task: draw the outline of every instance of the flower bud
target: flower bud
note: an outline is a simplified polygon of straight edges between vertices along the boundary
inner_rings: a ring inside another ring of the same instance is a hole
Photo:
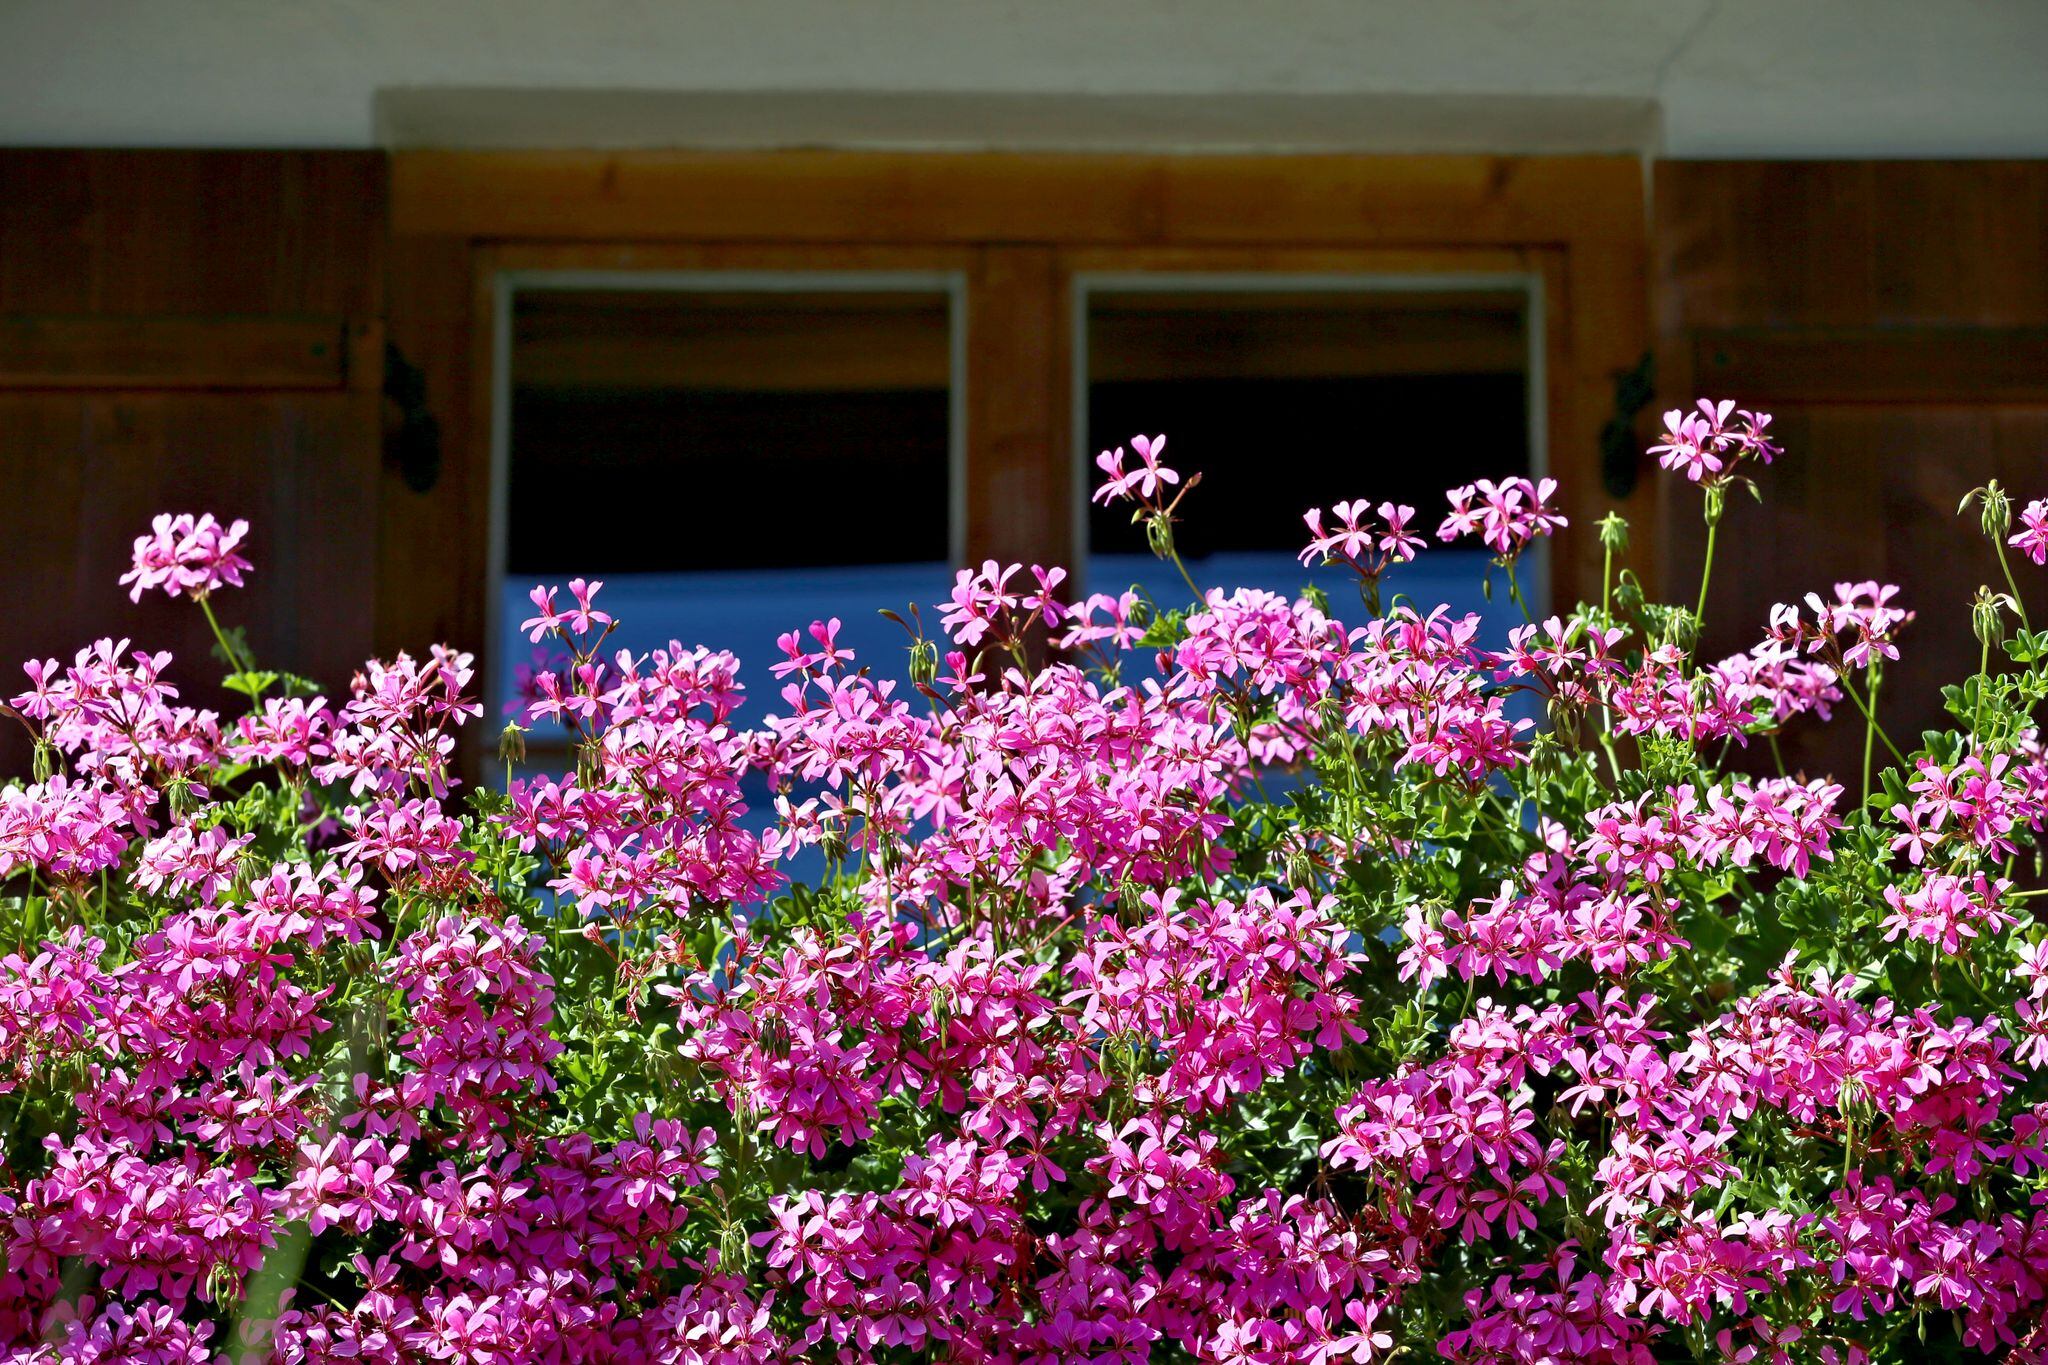
[[[1689,653],[1697,643],[1701,620],[1690,608],[1675,607],[1664,609],[1663,637],[1666,642],[1672,644]]]
[[[1599,539],[1603,549],[1614,554],[1621,554],[1627,551],[1629,543],[1629,523],[1616,512],[1610,512],[1598,522]]]
[[[1146,519],[1145,523],[1148,545],[1157,558],[1167,560],[1173,558],[1175,547],[1171,519],[1163,513],[1152,513]]]
[[[1249,745],[1253,735],[1254,718],[1248,706],[1240,705],[1232,707],[1232,724],[1235,737],[1240,744]]]
[[[908,674],[912,683],[921,686],[929,686],[934,683],[938,675],[940,659],[936,644],[928,639],[917,639],[909,648]]]
[[[735,1221],[726,1224],[721,1230],[716,1264],[719,1269],[744,1273],[751,1254],[750,1240],[745,1223]]]
[[[1703,485],[1705,498],[1703,512],[1706,525],[1710,528],[1717,527],[1725,514],[1726,486],[1724,482],[1717,481]]]
[[[213,1263],[207,1275],[204,1297],[206,1301],[219,1305],[234,1305],[240,1300],[240,1275],[230,1263],[224,1260]]]
[[[849,849],[843,834],[835,829],[824,833],[819,840],[820,851],[828,861],[835,864],[843,862],[849,855]]]
[[[689,1059],[674,1051],[663,1050],[655,1056],[653,1069],[657,1079],[667,1086],[678,1086],[689,1080],[693,1065]]]
[[[1297,849],[1286,860],[1288,884],[1297,888],[1308,888],[1314,885],[1315,870],[1313,861],[1306,851]]]
[[[1973,636],[1987,649],[1995,646],[2004,638],[1999,610],[2000,595],[1994,594],[1988,586],[1981,586],[1972,602],[1971,617]]]
[[[499,737],[498,748],[498,757],[500,761],[508,764],[525,762],[527,755],[527,751],[524,739],[524,729],[515,721],[509,721]]]
[[[1133,1084],[1139,1072],[1138,1042],[1132,1034],[1120,1031],[1109,1035],[1103,1040],[1100,1053],[1102,1075],[1113,1084],[1120,1084],[1126,1088]]]
[[[1126,880],[1119,886],[1119,908],[1122,913],[1129,916],[1140,916],[1144,911],[1144,907],[1141,889],[1136,885]]]
[[[1641,612],[1646,602],[1640,583],[1633,574],[1624,572],[1619,578],[1615,588],[1614,599],[1616,610],[1625,616],[1632,616]]]
[[[1573,702],[1562,696],[1554,694],[1546,699],[1546,713],[1551,729],[1550,735],[1562,746],[1570,751],[1576,752],[1579,720],[1579,709]],[[1539,739],[1550,737],[1539,735]]]
[[[2010,500],[2005,490],[1993,479],[1964,499],[1963,507],[1967,507],[1970,497],[1978,498],[1980,506],[1980,526],[1987,536],[2002,542],[2010,528],[2012,517]]]

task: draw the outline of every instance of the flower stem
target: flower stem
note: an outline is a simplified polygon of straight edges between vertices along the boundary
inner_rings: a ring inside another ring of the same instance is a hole
[[[207,595],[199,594],[196,598],[216,639],[232,670],[237,673],[243,673],[251,671],[228,640],[212,609]]]
[[[1695,614],[1695,631],[1703,631],[1704,621],[1704,608],[1707,598],[1717,541],[1718,521],[1709,519],[1707,530],[1707,539],[1702,569],[1702,574]]]
[[[1526,623],[1533,624],[1533,617],[1520,589],[1515,567],[1515,559],[1511,556],[1503,559],[1511,600],[1521,612]]]
[[[1995,535],[1992,543],[2008,586],[2023,629],[2031,633],[2031,629],[2020,593],[2003,546]]]
[[[1972,727],[1973,734],[1981,745],[1983,732],[1983,708],[1984,694],[1988,685],[1988,670],[1989,638],[1987,636],[1980,640],[1980,665],[1978,681],[1978,695]]]
[[[1844,692],[1857,706],[1877,738],[1883,741],[1886,747],[1902,767],[1908,762],[1904,755],[1891,740],[1882,727],[1876,723],[1873,712],[1847,677],[1843,675],[1840,679]]]

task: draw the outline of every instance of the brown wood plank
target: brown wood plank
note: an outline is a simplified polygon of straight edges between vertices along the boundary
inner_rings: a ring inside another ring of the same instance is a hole
[[[1739,395],[1745,401],[1786,400],[1798,402],[1967,406],[2048,401],[2048,327],[1911,326],[1862,328],[1703,328],[1693,333],[1693,371],[1709,394]]]
[[[1660,308],[1659,329],[1668,344],[1677,326],[1776,324],[1857,327],[1875,322],[1877,301],[1875,171],[1871,163],[1717,162],[1662,162],[1655,167],[1653,189]]]
[[[671,303],[635,309],[631,296],[619,295],[620,305],[594,318],[548,310],[549,295],[529,296],[536,304],[516,321],[517,382],[523,389],[708,388],[730,391],[761,391],[945,389],[949,380],[946,296],[935,292],[917,298],[918,308],[882,308],[856,313],[831,304],[865,297],[857,294],[765,296],[771,306],[755,308],[738,328],[716,308],[678,307]],[[791,298],[824,304],[822,309],[786,310]],[[592,296],[571,295],[579,303]]]
[[[1553,365],[1549,465],[1574,524],[1561,537],[1560,571],[1554,582],[1554,598],[1562,604],[1597,598],[1604,558],[1596,522],[1612,509],[1630,522],[1630,551],[1617,564],[1629,566],[1652,593],[1665,587],[1655,552],[1665,529],[1653,462],[1638,454],[1635,487],[1619,501],[1604,484],[1601,439],[1604,428],[1615,415],[1616,379],[1635,370],[1651,345],[1646,232],[1598,245],[1546,248],[1534,253],[1543,264],[1546,280],[1545,313],[1564,329]],[[1653,438],[1654,412],[1637,415],[1636,445],[1644,450]]]
[[[1874,163],[1870,169],[1873,202],[1880,207],[1872,240],[1873,321],[1888,325],[1923,323],[2022,326],[2048,318],[2048,167],[2041,162],[1987,161],[1900,161]]]
[[[373,319],[382,312],[382,255],[386,229],[385,158],[377,152],[91,151],[5,148],[0,159],[0,314],[147,316],[326,316]]]
[[[1061,250],[1061,262],[1066,271],[1091,273],[1137,271],[1255,273],[1310,275],[1368,274],[1398,276],[1430,276],[1519,273],[1529,269],[1529,253],[1520,247],[1410,244],[1386,245],[1368,237],[1353,243],[1300,245],[1286,243],[1177,246],[1081,245]],[[1467,296],[1459,286],[1447,283],[1445,291]],[[1386,306],[1394,306],[1396,296],[1389,295]],[[1328,296],[1343,304],[1345,295]]]
[[[488,369],[489,355],[472,356],[475,335],[473,258],[468,243],[450,239],[397,239],[392,246],[390,334],[397,351],[423,372],[427,407],[441,427],[441,470],[432,488],[416,492],[388,461],[378,479],[376,606],[376,651],[385,658],[404,650],[417,656],[437,641],[476,651],[484,660],[484,562],[487,522],[488,438],[475,435],[486,423],[472,416],[473,370]]]
[[[976,259],[975,249],[954,244],[893,245],[867,242],[842,243],[755,241],[698,242],[683,240],[546,241],[500,240],[488,236],[467,241],[473,247],[489,246],[494,268],[506,270],[693,271],[761,272],[766,271],[967,271]]]
[[[1641,166],[1631,157],[1128,155],[990,153],[738,152],[474,152],[421,150],[393,155],[393,233],[495,239],[881,242],[1204,243],[1354,243],[1477,244],[1641,235]]]
[[[1065,566],[1075,565],[1073,463],[1068,422],[1068,378],[1071,366],[1065,290],[1053,251],[1031,247],[993,247],[984,252],[970,275],[967,305],[967,515],[965,557],[970,564],[986,559]]]
[[[153,390],[172,389],[333,389],[345,386],[348,366],[347,324],[340,318],[0,316],[0,388]]]

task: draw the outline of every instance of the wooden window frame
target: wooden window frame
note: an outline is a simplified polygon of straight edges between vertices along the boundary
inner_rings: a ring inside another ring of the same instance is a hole
[[[494,312],[504,271],[905,271],[958,273],[966,280],[966,558],[1076,562],[1076,455],[1071,417],[1075,277],[1148,272],[1249,274],[1522,275],[1539,281],[1545,451],[1572,526],[1556,542],[1551,589],[1564,602],[1598,591],[1601,556],[1594,522],[1611,502],[1600,476],[1599,433],[1614,413],[1615,377],[1634,369],[1649,346],[1645,182],[1635,157],[976,154],[832,152],[406,152],[391,157],[390,333],[397,348],[424,371],[444,436],[443,484],[423,496],[388,477],[380,509],[379,646],[390,651],[441,638],[488,649]],[[1655,504],[1644,480],[1620,505],[1642,547],[1655,544]]]

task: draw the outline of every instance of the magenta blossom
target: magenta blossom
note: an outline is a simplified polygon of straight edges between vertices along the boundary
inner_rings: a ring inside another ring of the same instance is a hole
[[[2036,499],[2026,504],[2019,514],[2021,529],[2009,537],[2008,544],[2018,549],[2037,565],[2048,564],[2048,499]]]
[[[1566,518],[1548,503],[1557,486],[1555,479],[1532,480],[1514,476],[1497,482],[1483,479],[1447,492],[1451,510],[1438,529],[1439,540],[1450,541],[1473,534],[1502,558],[1513,557],[1538,537],[1548,536],[1568,524]]]
[[[169,595],[203,598],[224,586],[240,587],[252,564],[237,552],[250,527],[241,518],[224,527],[210,514],[160,514],[153,519],[151,533],[135,538],[132,568],[119,579],[122,584],[132,584],[130,599],[138,602],[146,589],[161,588]]]
[[[1702,398],[1692,413],[1677,408],[1663,415],[1666,429],[1658,444],[1649,449],[1665,469],[1683,473],[1692,483],[1711,483],[1727,478],[1742,459],[1751,458],[1768,465],[1781,450],[1767,437],[1772,418],[1768,413],[1737,411],[1732,401],[1712,402]]]
[[[1792,605],[1779,603],[1770,610],[1769,641],[1823,658],[1838,671],[1868,667],[1879,659],[1895,660],[1900,656],[1895,642],[1898,631],[1913,620],[1916,613],[1891,605],[1900,590],[1896,585],[1868,582],[1835,584],[1833,601],[1823,600],[1818,593],[1807,593],[1805,600],[1808,616]]]
[[[1178,472],[1159,463],[1167,441],[1164,436],[1148,437],[1142,435],[1132,438],[1131,446],[1139,458],[1138,468],[1127,472],[1124,467],[1125,454],[1122,447],[1100,453],[1095,463],[1105,473],[1105,481],[1091,499],[1107,503],[1119,500],[1137,500],[1150,505],[1164,488],[1181,482]]]
[[[1360,576],[1360,605],[1340,614],[1323,592],[1217,586],[1177,601],[1106,583],[1080,599],[1057,566],[966,565],[902,678],[846,649],[833,618],[784,633],[758,703],[737,657],[686,643],[611,652],[596,582],[537,589],[519,715],[548,728],[490,761],[473,746],[475,658],[445,645],[369,662],[331,697],[278,685],[231,722],[185,703],[172,656],[111,638],[29,664],[6,709],[33,767],[0,791],[0,1362],[163,1365],[796,1365],[796,1361],[1131,1365],[1172,1358],[1250,1365],[1633,1365],[1694,1356],[1766,1365],[1900,1365],[1926,1356],[2048,1362],[2048,935],[2035,908],[2048,823],[2047,668],[2020,647],[1949,695],[1951,728],[1912,740],[1870,675],[1909,618],[1890,586],[1851,582],[1777,613],[1762,645],[1714,664],[1695,657],[1686,615],[1611,579],[1598,606],[1537,603],[1519,625],[1402,601],[1380,612],[1372,578],[1421,548],[1411,508],[1356,500],[1308,514],[1309,552]],[[1713,403],[1676,416],[1661,455],[1719,505],[1744,460],[1772,458],[1763,419]],[[1505,563],[1560,526],[1551,483],[1512,479],[1453,490],[1444,534],[1475,536]],[[1151,437],[1103,467],[1163,553],[1186,488]],[[1866,759],[1858,786],[1809,771],[1800,735],[1852,702]]]
[[[1298,557],[1305,566],[1318,562],[1345,564],[1365,577],[1376,577],[1391,564],[1411,561],[1427,541],[1408,527],[1416,509],[1383,501],[1376,509],[1381,525],[1374,527],[1365,501],[1337,502],[1331,509],[1339,524],[1334,531],[1326,531],[1321,508],[1311,508],[1303,517],[1312,538]]]

